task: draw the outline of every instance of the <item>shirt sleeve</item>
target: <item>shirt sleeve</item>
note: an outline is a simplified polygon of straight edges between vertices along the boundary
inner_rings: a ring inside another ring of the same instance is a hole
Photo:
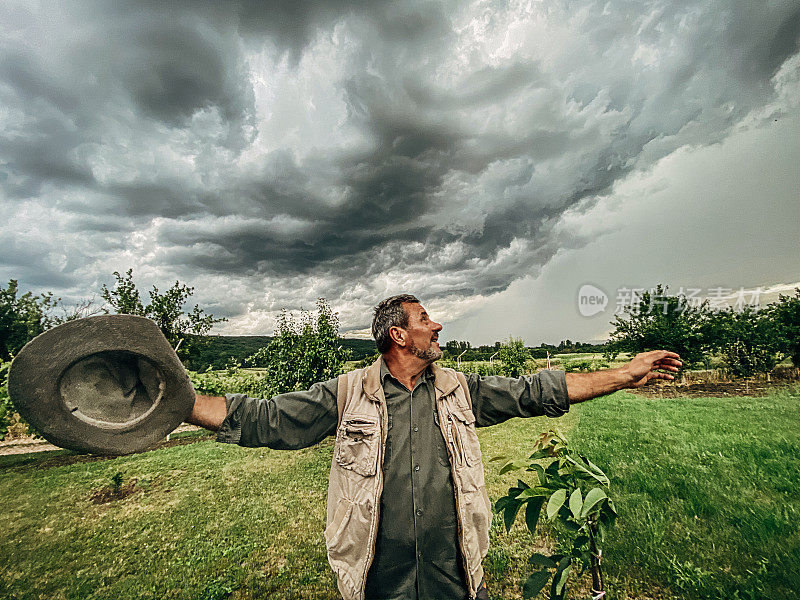
[[[532,375],[515,378],[496,376],[482,376],[472,373],[466,375],[477,426],[488,426],[503,422],[514,417],[531,417],[538,416],[559,417],[569,411],[569,399],[567,391],[565,371],[543,370]]]
[[[281,394],[268,399],[251,398],[243,394],[226,394],[227,414],[217,434],[217,442],[233,443],[248,447],[266,446],[275,449],[298,449],[312,446],[335,432],[338,423],[337,390],[337,378],[328,381],[314,384],[307,390]]]

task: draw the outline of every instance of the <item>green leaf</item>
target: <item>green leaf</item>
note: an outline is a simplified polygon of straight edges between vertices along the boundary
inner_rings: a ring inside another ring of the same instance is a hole
[[[545,496],[540,496],[530,500],[527,505],[525,514],[525,518],[527,527],[532,534],[534,534],[537,526],[543,504],[545,500]]]
[[[599,475],[604,478],[608,481],[608,478],[604,472],[590,460],[586,457],[582,457],[591,469],[593,470]]]
[[[534,564],[545,567],[552,568],[556,568],[558,565],[557,561],[551,557],[544,555],[540,553],[533,553],[529,559],[529,563]]]
[[[555,576],[557,580],[555,591],[558,596],[561,596],[563,593],[564,587],[570,574],[571,568],[568,563],[567,566],[560,571],[561,572],[557,571]]]
[[[580,488],[576,488],[570,496],[569,501],[569,507],[572,514],[575,519],[579,519],[583,505],[583,501],[581,492]]]
[[[526,599],[534,598],[543,589],[550,577],[550,571],[545,570],[535,572],[527,579],[523,585],[523,599],[528,600]]]
[[[611,511],[616,517],[617,513],[613,500],[609,499],[607,505]]]
[[[493,511],[498,513],[502,511],[511,499],[509,496],[503,496],[496,501],[494,505]]]
[[[589,542],[589,537],[585,535],[578,535],[573,542],[573,547],[575,548],[579,548],[585,544]]]
[[[606,485],[609,483],[608,478],[604,475],[601,476],[591,471],[570,456],[568,455],[564,458],[570,463],[581,472],[586,474],[596,480],[600,483]]]
[[[565,520],[569,518],[569,513],[565,508],[566,513],[562,512],[563,518],[565,519],[563,523],[565,527],[571,531],[576,532],[580,530],[581,526],[571,520]]]
[[[581,513],[581,517],[586,517],[589,513],[598,503],[607,498],[607,494],[600,487],[595,487],[588,492],[585,499]]]
[[[559,461],[552,461],[548,467],[544,469],[546,474],[551,477],[556,477],[558,474],[559,465]]]
[[[551,491],[546,488],[540,487],[533,488],[528,488],[524,490],[516,497],[521,500],[529,498],[538,497],[542,496],[546,497],[550,495]]]
[[[608,527],[613,525],[617,517],[616,515],[607,509],[607,503],[601,511],[599,515],[598,523]]]
[[[522,503],[513,499],[504,509],[504,523],[507,531],[509,531],[515,519],[520,507]]]
[[[570,562],[569,557],[564,557],[559,562],[559,564],[551,582],[550,595],[551,600],[559,600],[563,598],[563,594],[564,588],[563,583],[558,590],[559,583],[564,570],[569,566]]]
[[[539,464],[533,464],[533,468],[536,472],[538,479],[539,483],[542,485],[546,483],[546,478],[544,468]]]
[[[528,466],[528,462],[523,459],[517,459],[515,460],[509,461],[500,469],[499,474],[502,475],[513,470],[518,470],[524,468]]]
[[[540,449],[535,452],[529,456],[529,460],[536,460],[549,457],[548,456],[548,451],[545,449]]]
[[[503,455],[499,455],[501,456],[496,456],[488,460],[490,461],[487,462],[498,462],[503,460],[507,460],[507,457]]]
[[[552,520],[563,505],[566,499],[566,489],[562,488],[553,493],[548,501],[546,510],[548,519]]]

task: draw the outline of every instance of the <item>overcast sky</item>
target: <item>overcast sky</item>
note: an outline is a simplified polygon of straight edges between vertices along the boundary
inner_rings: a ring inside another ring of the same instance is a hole
[[[442,338],[489,342],[514,334],[529,343],[600,339],[606,334],[620,289],[669,284],[671,291],[774,287],[800,281],[800,11],[797,0],[755,3],[748,0],[563,2],[238,1],[12,2],[0,4],[0,237],[0,279],[17,278],[23,290],[53,291],[68,303],[97,294],[114,272],[132,268],[139,287],[167,287],[177,279],[194,286],[199,305],[228,320],[217,333],[272,334],[279,309],[313,308],[316,297],[326,297],[341,317],[342,331],[355,333],[369,326],[372,306],[387,295],[406,291],[418,295],[445,328]],[[587,317],[578,311],[578,290],[587,283],[608,295],[607,309]]]

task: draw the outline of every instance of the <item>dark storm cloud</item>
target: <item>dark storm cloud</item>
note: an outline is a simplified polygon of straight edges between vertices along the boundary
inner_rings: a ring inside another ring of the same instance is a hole
[[[34,193],[43,182],[55,182],[101,188],[103,184],[94,182],[80,149],[93,144],[103,144],[124,130],[157,128],[153,121],[175,128],[186,127],[190,118],[201,109],[217,109],[229,130],[225,144],[242,147],[252,125],[252,94],[235,30],[210,27],[189,14],[170,20],[157,13],[104,14],[107,4],[79,2],[51,9],[52,13],[19,15],[28,11],[23,7],[8,9],[8,27],[12,29],[14,17],[39,22],[31,27],[32,39],[13,44],[14,37],[9,35],[0,55],[1,96],[7,106],[16,109],[8,115],[0,137],[0,156],[5,169],[26,181],[17,194]],[[63,18],[63,39],[51,39],[54,17]]]
[[[415,104],[423,108],[442,108],[447,110],[495,103],[522,89],[545,83],[545,78],[538,69],[538,65],[517,63],[506,67],[491,66],[483,68],[472,74],[455,90],[439,89],[424,86],[421,82],[409,77],[404,82],[405,91]]]
[[[380,15],[388,0],[298,0],[291,2],[279,0],[215,0],[209,1],[179,0],[168,3],[146,0],[127,3],[121,10],[137,13],[143,10],[171,18],[189,13],[198,16],[209,25],[216,27],[234,27],[244,38],[261,42],[265,36],[280,49],[289,53],[293,61],[298,60],[307,44],[316,36],[320,28],[328,27],[343,17],[354,14]]]
[[[170,124],[179,125],[199,110],[208,106],[220,107],[226,120],[233,121],[244,118],[248,110],[245,99],[248,93],[244,71],[234,44],[217,33],[212,34],[202,29],[202,23],[168,23],[147,21],[142,24],[142,29],[134,32],[121,62],[123,83],[140,108],[148,115]]]
[[[261,277],[288,289],[316,281],[301,293],[347,298],[353,282],[405,276],[426,286],[432,298],[494,293],[544,265],[560,248],[584,242],[557,236],[555,224],[564,212],[604,194],[632,171],[645,170],[680,146],[719,142],[741,118],[774,98],[773,75],[798,49],[800,11],[794,1],[760,6],[747,2],[553,4],[535,19],[499,2],[493,9],[456,3],[350,1],[101,2],[86,0],[41,11],[13,3],[5,9],[0,62],[0,182],[5,198],[24,219],[47,207],[58,211],[49,223],[54,238],[36,253],[14,244],[21,236],[6,230],[18,256],[5,263],[42,282],[50,272],[55,286],[75,279],[71,273],[107,268],[119,253],[164,272],[257,281]]]
[[[689,39],[684,58],[691,62],[675,61],[656,90],[643,89],[628,77],[592,75],[568,89],[587,106],[604,90],[608,109],[628,112],[618,132],[612,131],[604,139],[591,130],[584,137],[567,115],[555,114],[550,122],[523,123],[516,132],[477,131],[449,116],[454,111],[472,108],[556,84],[552,75],[543,75],[537,63],[518,63],[480,68],[449,88],[432,85],[415,68],[399,82],[392,82],[388,74],[354,73],[343,85],[351,115],[370,134],[373,144],[369,154],[338,158],[340,176],[333,184],[344,189],[345,202],[326,209],[310,195],[266,193],[263,206],[281,207],[285,214],[307,220],[308,226],[291,243],[264,230],[259,232],[213,231],[177,239],[166,236],[161,241],[184,248],[172,258],[207,268],[245,270],[259,263],[272,274],[341,272],[343,260],[362,273],[386,265],[375,258],[374,251],[383,245],[421,242],[424,248],[415,259],[423,263],[444,244],[459,241],[470,247],[469,257],[450,267],[459,270],[470,260],[488,261],[518,238],[531,239],[541,234],[541,224],[586,198],[609,192],[615,181],[630,172],[646,145],[656,139],[662,140],[662,149],[653,151],[652,162],[686,141],[678,135],[687,124],[703,120],[708,112],[727,101],[734,105],[732,112],[719,118],[704,135],[723,136],[726,128],[767,96],[762,87],[794,47],[785,39],[796,16],[785,9],[760,20],[778,29],[773,39],[756,40],[736,34],[739,23],[698,23],[703,34]],[[508,198],[508,203],[486,210],[479,228],[458,232],[443,221],[437,196],[444,178],[455,172],[479,174],[496,161],[521,158],[531,159],[518,176],[506,180],[498,192]],[[485,274],[474,282],[473,293],[491,293],[502,289],[528,269],[556,253],[543,239],[540,249],[498,276]],[[582,168],[548,190],[527,186],[538,164],[573,152]],[[589,33],[599,46],[613,46],[627,31],[601,25]],[[209,242],[225,250],[223,261],[185,251],[187,244]],[[757,84],[744,87],[741,65],[728,59],[734,49],[758,65],[745,74]],[[719,84],[716,97],[704,98],[696,87]],[[676,22],[687,15],[666,8],[662,17]],[[369,64],[380,64],[374,53],[368,53]],[[779,56],[758,50],[782,48]],[[581,148],[587,141],[590,152],[581,154]],[[747,9],[751,22],[757,15]]]

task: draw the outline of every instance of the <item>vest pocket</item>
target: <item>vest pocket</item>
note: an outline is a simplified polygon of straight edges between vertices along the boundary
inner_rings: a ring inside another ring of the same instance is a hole
[[[324,537],[328,548],[336,546],[343,531],[351,517],[354,505],[350,502],[343,498],[339,498],[334,513],[330,522],[327,526],[324,532]]]
[[[368,416],[344,416],[337,432],[335,458],[336,462],[342,467],[363,476],[372,476],[376,474],[376,470],[380,444],[380,431],[377,418]]]
[[[357,593],[367,551],[372,515],[371,505],[361,504],[356,504],[343,497],[338,499],[334,514],[324,533],[329,564],[340,581],[340,591],[342,582],[348,589],[347,597],[351,597]]]
[[[479,440],[475,428],[475,415],[470,411],[465,411],[457,410],[452,413],[452,417],[454,440],[457,452],[462,458],[468,466],[478,466],[481,462],[481,453]]]

